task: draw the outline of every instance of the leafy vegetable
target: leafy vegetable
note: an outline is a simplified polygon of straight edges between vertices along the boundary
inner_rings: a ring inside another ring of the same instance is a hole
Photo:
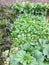
[[[32,4],[28,2],[24,3],[21,4],[21,5],[17,3],[11,7],[16,10],[17,13],[18,11],[18,15],[15,19],[15,20],[11,26],[10,32],[11,36],[10,36],[14,47],[18,48],[18,51],[13,54],[11,51],[10,58],[10,65],[48,65],[49,63],[49,23],[46,21],[45,16],[49,7],[48,6],[47,4],[42,5],[44,4]]]

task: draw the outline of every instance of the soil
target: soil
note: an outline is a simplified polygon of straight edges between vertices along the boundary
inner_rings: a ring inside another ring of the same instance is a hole
[[[49,3],[49,0],[0,0],[0,4],[2,5],[6,5],[15,3],[16,2],[20,2],[18,3],[29,1],[35,3],[39,3],[37,2],[44,3]]]
[[[49,16],[47,16],[46,19],[49,19]]]

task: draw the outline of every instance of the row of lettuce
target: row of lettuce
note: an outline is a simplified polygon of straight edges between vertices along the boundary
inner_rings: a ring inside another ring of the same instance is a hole
[[[21,4],[17,3],[11,6],[13,7],[11,7],[15,12],[16,10],[15,20],[14,20],[12,25],[11,23],[10,33],[10,37],[12,41],[12,43],[15,49],[14,48],[14,53],[12,53],[13,48],[11,49],[10,58],[10,65],[49,65],[49,22],[46,21],[45,16],[47,13],[49,9],[49,4],[34,4],[27,2],[26,3],[24,2]],[[15,50],[16,48],[16,52]]]
[[[46,4],[38,3],[37,4],[26,2],[21,3],[23,4],[17,3],[16,2],[13,6],[12,4],[12,9],[16,10],[18,14],[19,13],[22,14],[20,13],[24,14],[22,13],[28,13],[34,15],[45,15],[49,14],[49,4],[45,3]]]

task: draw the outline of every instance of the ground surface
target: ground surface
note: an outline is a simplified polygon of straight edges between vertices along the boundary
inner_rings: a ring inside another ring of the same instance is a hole
[[[0,0],[0,4],[5,5],[12,4],[16,2],[20,2],[20,3],[24,1],[29,1],[35,3],[39,3],[37,2],[44,3],[49,3],[49,0]]]

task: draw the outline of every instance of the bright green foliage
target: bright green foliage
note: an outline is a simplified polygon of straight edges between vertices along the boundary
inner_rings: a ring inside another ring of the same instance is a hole
[[[28,15],[28,13],[32,15],[46,15],[47,13],[48,10],[49,12],[49,4],[46,3],[44,4],[39,3],[35,4],[32,3],[32,4],[28,2],[25,3],[24,1],[22,4],[16,3],[12,6],[12,9],[16,10],[16,12],[20,14],[27,13]]]
[[[20,50],[18,50],[18,52],[16,54],[12,54],[10,56],[11,59],[10,59],[10,65],[14,65],[15,64],[15,65],[39,65],[40,64],[40,65],[48,65],[49,64],[49,41],[47,40],[40,39],[38,43],[26,43],[27,44],[21,45],[21,47]],[[45,41],[47,41],[45,42]],[[39,44],[38,44],[39,43]],[[44,46],[43,46],[44,45]]]
[[[14,24],[12,25],[12,27],[11,27],[11,38],[14,46],[16,46],[16,47],[20,47],[20,51],[17,51],[21,53],[18,54],[18,58],[17,58],[17,54],[16,54],[16,57],[13,58],[14,59],[16,58],[16,60],[14,61],[11,60],[11,62],[12,64],[11,65],[13,65],[13,63],[12,62],[16,63],[15,65],[18,65],[21,64],[21,65],[32,65],[32,64],[34,65],[37,64],[38,65],[38,63],[42,65],[44,61],[45,62],[45,59],[46,59],[46,62],[48,62],[49,61],[49,50],[48,49],[49,49],[49,41],[48,40],[49,40],[49,23],[48,22],[46,22],[45,17],[42,16],[40,17],[39,16],[30,16],[30,15],[25,15],[25,14],[22,14],[22,15],[18,16],[18,18],[15,20]],[[23,55],[23,53],[24,53],[25,56],[24,56],[24,59],[23,56],[19,57],[20,54],[22,54]],[[22,48],[23,52],[21,51]],[[16,62],[18,60],[18,63]],[[22,60],[21,57],[23,58]],[[12,60],[12,57],[11,57]],[[33,59],[31,60],[31,59]],[[23,60],[25,60],[23,61]],[[42,18],[43,17],[43,18]],[[21,51],[21,52],[20,52]],[[25,52],[25,53],[24,52]],[[27,53],[26,53],[27,52]],[[26,53],[26,54],[25,54]],[[35,59],[35,60],[34,60]],[[40,63],[41,62],[41,63]],[[28,64],[27,63],[28,63]],[[30,64],[31,63],[31,64]]]
[[[18,15],[11,27],[10,31],[11,35],[11,39],[13,43],[13,46],[19,49],[18,50],[15,54],[13,54],[11,53],[10,57],[11,61],[10,59],[10,65],[49,65],[49,23],[46,21],[45,16],[44,17],[46,10],[45,12],[45,8],[43,11],[42,7],[45,7],[47,11],[47,9],[45,5],[37,4],[23,3],[22,3],[21,7],[19,4],[15,4],[14,7],[14,8],[17,12],[18,9],[19,17]],[[38,15],[40,15],[41,13],[41,16]],[[40,14],[39,13],[40,10]],[[35,16],[36,15],[38,16]]]
[[[23,64],[21,65],[26,65],[26,64],[31,62],[32,60],[32,55],[31,57],[30,53],[26,53],[26,51],[21,50],[17,52],[19,53],[15,54],[17,55],[11,56],[12,57],[11,60],[13,61],[14,59],[14,65],[16,62],[16,65]],[[12,61],[11,64],[12,65],[13,65]]]
[[[49,39],[49,25],[43,17],[43,19],[42,21],[42,17],[37,17],[39,16],[34,17],[36,16],[31,16],[23,14],[24,15],[20,15],[16,20],[11,28],[11,35],[13,43],[17,46],[20,44],[28,43],[29,41],[29,43],[35,41],[39,40],[40,38],[43,39]]]

